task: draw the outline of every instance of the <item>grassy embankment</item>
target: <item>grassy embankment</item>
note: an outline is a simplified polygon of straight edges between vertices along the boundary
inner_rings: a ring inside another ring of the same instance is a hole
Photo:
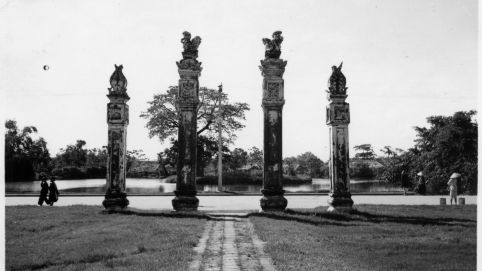
[[[251,217],[257,233],[261,239],[268,242],[265,249],[272,257],[277,269],[281,270],[476,270],[476,206],[416,206],[360,205],[356,213],[349,215],[335,215],[326,212],[326,207],[313,210],[300,210],[263,217],[263,214],[256,214]]]
[[[62,270],[186,270],[194,252],[193,248],[197,243],[203,231],[205,220],[193,218],[145,217],[138,216],[114,214],[106,215],[101,213],[102,207],[82,206],[58,207],[16,206],[18,207],[6,207],[6,270],[32,270],[37,269]]]
[[[354,214],[332,214],[325,211],[326,207],[269,214],[255,213],[250,216],[258,235],[267,242],[265,249],[271,256],[278,270],[476,270],[476,206],[412,206],[360,205]],[[149,217],[117,214],[103,215],[100,207],[75,206],[69,207],[48,207],[21,206],[6,208],[6,270],[46,269],[51,270],[82,270],[87,269],[108,270],[185,270],[203,230],[204,220],[192,218]]]

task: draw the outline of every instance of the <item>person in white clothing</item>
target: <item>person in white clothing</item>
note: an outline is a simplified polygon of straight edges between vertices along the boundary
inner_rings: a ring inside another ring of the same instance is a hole
[[[447,184],[448,185],[448,189],[450,192],[450,203],[452,206],[452,202],[454,199],[456,205],[457,203],[457,178],[460,178],[460,174],[456,173],[455,173],[451,175],[449,180]]]

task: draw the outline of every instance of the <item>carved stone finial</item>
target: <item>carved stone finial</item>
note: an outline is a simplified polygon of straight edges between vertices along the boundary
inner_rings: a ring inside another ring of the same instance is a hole
[[[265,57],[266,59],[270,58],[279,59],[279,58],[281,54],[281,44],[283,40],[283,37],[281,36],[282,32],[280,31],[275,31],[272,35],[272,40],[265,38],[262,39],[263,43],[265,46]]]
[[[183,34],[184,37],[181,40],[182,45],[183,43],[183,47],[184,51],[182,52],[183,58],[184,59],[192,59],[196,60],[198,56],[198,48],[201,42],[201,37],[197,36],[192,39],[191,40],[191,35],[188,31],[184,31]]]
[[[111,88],[107,89],[109,90],[109,94],[119,94],[126,95],[127,87],[127,81],[126,77],[122,74],[123,65],[119,65],[119,66],[115,65],[115,70],[111,76],[110,78],[110,82]]]
[[[333,66],[332,67],[332,74],[329,79],[328,82],[328,87],[329,91],[328,91],[330,95],[346,95],[346,89],[347,91],[346,83],[346,79],[341,70],[343,62],[342,61],[339,67]]]

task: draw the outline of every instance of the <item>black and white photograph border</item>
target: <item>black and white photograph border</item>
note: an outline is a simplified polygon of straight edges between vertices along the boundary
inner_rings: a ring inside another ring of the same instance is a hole
[[[238,1],[70,0],[14,1],[0,0],[0,114],[5,122],[0,155],[5,158],[1,164],[0,227],[4,237],[0,251],[0,265],[6,270],[476,270],[479,255],[477,246],[479,74],[479,15],[481,8],[477,0],[454,0]]]

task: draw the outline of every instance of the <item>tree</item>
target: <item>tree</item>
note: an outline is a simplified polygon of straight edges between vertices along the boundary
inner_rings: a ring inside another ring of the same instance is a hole
[[[240,148],[235,148],[234,150],[230,152],[230,155],[229,155],[224,163],[228,169],[234,171],[239,169],[248,164],[248,154],[244,149]]]
[[[222,130],[225,136],[223,142],[222,152],[228,151],[226,144],[232,143],[236,137],[235,132],[245,127],[240,121],[245,120],[245,111],[249,110],[248,103],[230,103],[226,93],[220,93],[216,90],[203,87],[199,89],[199,96],[200,102],[197,109],[198,140],[197,149],[198,154],[197,169],[197,174],[203,177],[205,168],[217,152],[217,129],[216,120],[218,115],[219,103],[220,97],[222,101]],[[165,167],[168,164],[175,165],[175,160],[171,160],[177,157],[178,147],[174,145],[177,141],[177,136],[179,116],[176,107],[176,103],[178,88],[177,86],[170,86],[166,93],[154,95],[153,100],[148,102],[149,106],[146,112],[143,112],[140,116],[148,120],[146,127],[148,128],[150,137],[158,137],[162,143],[168,138],[171,142],[171,147],[158,154],[158,159],[166,175],[167,171]]]
[[[204,176],[204,168],[217,156],[218,148],[217,141],[209,137],[199,136],[197,142],[197,163],[196,174],[199,176]],[[167,148],[163,151],[158,154],[158,161],[163,172],[163,175],[167,176],[169,173],[166,168],[166,165],[170,165],[172,167],[176,167],[178,152],[178,142],[175,138],[171,138],[171,147]],[[223,158],[229,156],[229,149],[224,143],[222,147],[223,154]]]
[[[375,154],[371,145],[372,144],[360,144],[362,145],[358,145],[354,146],[355,151],[357,151],[356,155],[355,153],[355,158],[366,160],[370,160],[375,158]]]
[[[247,160],[248,166],[249,164],[251,168],[258,169],[263,169],[264,164],[263,155],[263,151],[262,151],[258,148],[254,146],[253,147],[249,149]]]
[[[163,152],[158,153],[158,160],[159,164],[161,167],[162,171],[163,171],[161,175],[166,176],[170,175],[168,170],[166,169],[166,165],[168,165],[174,168],[176,167],[178,152],[178,147],[177,140],[171,139],[171,147],[169,148],[165,148]]]
[[[413,151],[418,157],[418,169],[423,171],[429,181],[429,189],[436,193],[440,193],[445,192],[447,182],[449,177],[454,171],[462,174],[462,183],[461,192],[477,193],[477,147],[478,127],[477,122],[473,119],[476,114],[476,110],[455,112],[453,116],[432,116],[427,118],[430,127],[414,127],[417,134],[416,143]]]
[[[158,137],[162,142],[167,139],[177,137],[179,115],[176,106],[176,102],[178,86],[170,86],[166,93],[154,95],[153,100],[148,102],[149,106],[146,112],[143,112],[140,116],[148,120],[146,127],[148,128],[150,137]],[[203,87],[199,89],[199,98],[200,102],[197,109],[197,121],[198,127],[197,134],[215,139],[217,135],[216,125],[217,111],[219,104],[219,94],[218,90],[210,89]],[[248,103],[230,103],[226,93],[221,93],[222,105],[222,120],[223,124],[222,129],[228,141],[231,142],[236,138],[235,132],[245,127],[240,121],[245,119],[245,111],[249,110]]]
[[[459,192],[473,193],[477,193],[477,147],[478,125],[474,119],[476,111],[461,112],[457,112],[452,116],[432,116],[427,118],[430,127],[414,127],[417,133],[415,141],[415,146],[407,151],[396,149],[394,154],[381,160],[385,166],[382,178],[393,183],[399,183],[401,179],[401,172],[405,171],[414,184],[416,174],[422,170],[425,177],[428,181],[428,191],[434,193],[446,193],[447,182],[451,174],[455,172],[461,173],[462,179]]]
[[[201,135],[202,136],[198,136],[197,147],[197,165],[196,163],[197,169],[196,174],[199,176],[204,176],[204,169],[213,159],[217,159],[218,149],[218,144],[217,140],[212,137],[205,136]],[[223,140],[223,144],[221,150],[223,153],[223,158],[228,157],[229,153],[229,149],[227,145],[225,140]]]
[[[410,183],[415,184],[415,177],[418,172],[417,169],[416,162],[417,158],[415,154],[412,149],[405,151],[396,148],[396,152],[390,156],[385,157],[381,161],[384,165],[383,171],[381,174],[380,179],[390,182],[395,184],[402,185],[402,171],[405,172]]]
[[[394,156],[398,154],[397,153],[391,146],[384,146],[384,148],[380,150],[383,153],[388,157]]]
[[[80,168],[85,166],[87,161],[87,150],[83,148],[87,143],[83,140],[77,140],[76,144],[72,145],[67,145],[66,149],[60,149],[60,153],[56,155],[55,162],[55,168],[69,167],[73,167]]]
[[[284,173],[290,176],[296,176],[296,169],[298,166],[298,161],[296,157],[288,157],[283,159],[283,164],[286,169],[285,171],[284,169]]]
[[[141,150],[127,150],[126,155],[126,172],[128,172],[135,161],[145,161],[146,159],[146,157],[143,151]]]
[[[5,179],[7,182],[12,181],[30,181],[35,179],[35,173],[45,172],[49,171],[50,155],[48,150],[46,141],[42,137],[38,137],[37,130],[35,126],[27,126],[20,130],[17,126],[16,120],[6,120],[5,125],[6,130],[5,137]]]
[[[302,154],[297,156],[298,166],[297,170],[295,171],[299,174],[306,175],[308,175],[311,177],[321,177],[323,161],[317,157],[317,156],[310,152],[306,152]]]
[[[95,167],[99,168],[106,167],[107,158],[108,156],[107,149],[106,145],[101,148],[95,148],[86,150],[86,167]]]

